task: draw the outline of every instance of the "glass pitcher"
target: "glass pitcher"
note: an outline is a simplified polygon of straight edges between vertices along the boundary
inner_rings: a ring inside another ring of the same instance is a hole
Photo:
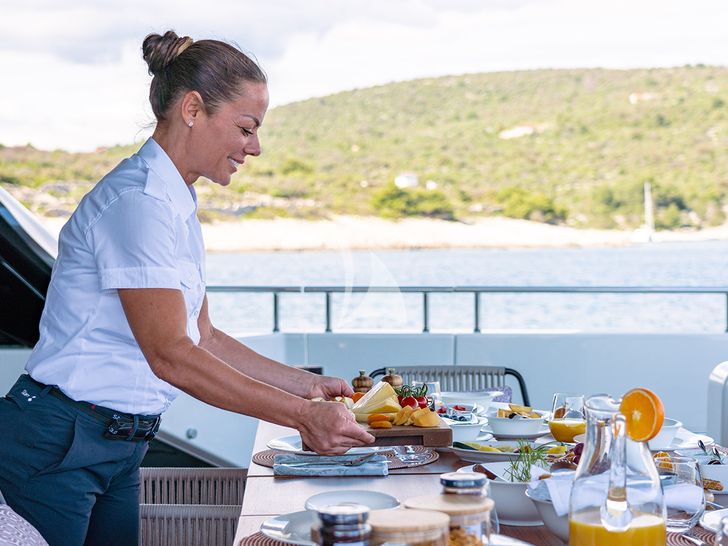
[[[569,546],[666,546],[666,510],[658,472],[646,443],[635,442],[627,439],[625,418],[619,411],[620,400],[616,400],[607,395],[601,394],[590,396],[585,403],[587,424],[585,445],[575,476],[570,498],[569,523]]]

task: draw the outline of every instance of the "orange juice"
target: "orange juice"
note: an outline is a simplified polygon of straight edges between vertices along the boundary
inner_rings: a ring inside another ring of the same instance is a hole
[[[581,513],[576,516],[577,520],[570,518],[569,523],[569,546],[666,546],[666,525],[664,520],[653,514],[638,514],[632,521],[629,529],[623,532],[611,532],[600,525],[599,511],[595,510],[587,513]]]
[[[574,441],[574,436],[585,433],[586,427],[586,421],[583,419],[570,419],[560,419],[549,421],[549,428],[553,436],[557,441],[570,443]]]

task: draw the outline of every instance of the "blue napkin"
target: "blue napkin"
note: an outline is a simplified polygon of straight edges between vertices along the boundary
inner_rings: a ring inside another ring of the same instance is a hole
[[[364,463],[357,466],[343,466],[341,463],[360,458],[360,455],[322,456],[312,455],[283,454],[275,454],[273,470],[275,476],[388,476],[387,458],[383,455],[375,455]]]

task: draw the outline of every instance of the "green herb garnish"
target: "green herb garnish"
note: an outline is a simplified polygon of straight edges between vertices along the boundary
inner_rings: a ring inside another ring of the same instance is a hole
[[[506,471],[512,482],[526,482],[531,480],[531,467],[534,465],[547,469],[548,464],[546,460],[548,449],[552,446],[549,444],[543,444],[538,446],[534,446],[527,442],[520,440],[518,442],[518,457],[511,462],[511,466]]]

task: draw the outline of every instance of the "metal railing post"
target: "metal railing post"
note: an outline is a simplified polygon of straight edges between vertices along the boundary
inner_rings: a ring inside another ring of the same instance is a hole
[[[331,323],[331,293],[327,291],[325,294],[326,320],[326,327],[325,332],[332,332]]]
[[[273,332],[280,332],[279,323],[279,296],[278,292],[273,292]]]
[[[726,325],[725,332],[728,333],[728,292],[725,294],[726,298]]]
[[[423,333],[429,332],[429,293],[425,291],[423,294]]]
[[[480,292],[475,291],[474,294],[474,333],[480,333]]]

